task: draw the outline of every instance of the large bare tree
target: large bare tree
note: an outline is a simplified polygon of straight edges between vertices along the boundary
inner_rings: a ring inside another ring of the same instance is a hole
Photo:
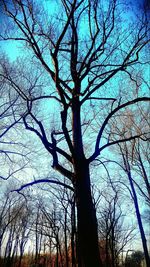
[[[1,0],[3,27],[0,37],[3,42],[18,42],[20,53],[18,60],[11,65],[5,57],[1,62],[0,79],[5,88],[13,90],[14,94],[19,96],[19,108],[13,109],[14,125],[22,119],[25,129],[36,134],[53,160],[52,167],[68,179],[74,190],[77,209],[78,233],[78,266],[95,267],[102,266],[99,254],[96,213],[91,192],[90,165],[104,150],[113,145],[140,137],[142,133],[135,133],[125,138],[110,140],[106,130],[111,118],[126,108],[142,101],[149,101],[150,99],[143,94],[136,95],[132,98],[120,90],[118,85],[120,79],[135,82],[138,74],[138,68],[146,62],[145,52],[148,41],[148,20],[145,8],[141,16],[138,12],[137,16],[126,9],[127,5],[115,0],[110,1],[90,0],[61,0],[54,3],[37,1],[37,5],[32,0],[13,0],[7,1]],[[95,145],[88,144],[90,138],[95,138]],[[94,123],[96,116],[101,110],[101,117]],[[131,15],[130,24],[124,17]],[[127,90],[133,91],[133,84]],[[49,120],[54,123],[50,126]],[[51,115],[54,110],[55,116]],[[105,110],[106,104],[109,108]]]

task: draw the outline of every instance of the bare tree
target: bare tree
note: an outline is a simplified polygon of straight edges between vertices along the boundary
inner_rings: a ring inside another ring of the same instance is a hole
[[[137,139],[133,140],[129,142],[125,142],[121,144],[118,144],[119,149],[118,152],[118,156],[120,153],[121,158],[116,161],[114,159],[113,163],[118,165],[126,174],[128,179],[129,184],[124,181],[124,174],[122,174],[122,178],[119,182],[119,179],[114,179],[114,181],[109,177],[112,184],[113,185],[118,182],[124,186],[130,192],[130,196],[133,201],[141,238],[147,266],[150,264],[150,260],[148,251],[146,235],[143,224],[140,209],[141,209],[140,204],[139,197],[139,193],[145,199],[147,204],[149,204],[149,187],[148,174],[147,170],[149,169],[149,161],[147,153],[148,144],[149,136],[149,123],[147,118],[148,116],[148,110],[143,110],[137,105],[134,111],[128,108],[122,115],[117,118],[113,119],[110,132],[110,139],[115,139],[119,136],[124,138],[129,136],[133,133],[142,133],[144,134]],[[142,158],[144,158],[147,160],[143,162]],[[136,112],[137,116],[134,116],[134,112]]]
[[[150,101],[149,97],[144,96],[126,99],[120,97],[120,93],[109,92],[109,87],[117,87],[114,78],[133,79],[133,71],[136,71],[136,65],[145,63],[143,54],[148,42],[148,21],[146,12],[142,14],[134,27],[126,29],[122,19],[122,8],[116,0],[103,2],[103,1],[74,0],[72,1],[64,0],[56,2],[56,16],[48,9],[47,14],[44,5],[42,13],[32,1],[26,0],[17,0],[9,2],[2,0],[1,7],[3,11],[4,31],[0,34],[1,41],[14,41],[25,44],[24,48],[29,54],[28,59],[23,67],[23,60],[13,63],[13,67],[5,61],[1,61],[1,83],[15,92],[22,103],[20,110],[17,110],[18,118],[22,120],[26,129],[38,137],[47,151],[52,157],[52,167],[62,175],[68,178],[69,183],[73,185],[77,209],[78,235],[78,266],[97,267],[102,266],[99,254],[96,212],[93,202],[91,191],[90,164],[101,154],[103,150],[118,143],[133,140],[142,134],[137,134],[111,141],[106,131],[107,126],[112,117],[127,107],[143,101]],[[94,136],[95,140],[94,152],[92,146],[88,155],[86,149],[87,135],[92,128],[86,127],[95,117],[96,111],[100,106],[103,117],[97,126]],[[51,117],[47,108],[37,111],[43,101],[57,108],[58,116],[53,127],[48,128],[47,115]],[[82,110],[89,108],[89,115],[94,114],[93,118],[88,118],[84,120]],[[108,114],[103,113],[104,106],[100,103],[106,103],[110,106]],[[47,84],[40,83],[38,77],[42,75]],[[94,113],[93,100],[96,104]]]
[[[132,173],[130,163],[128,156],[128,150],[126,146],[126,154],[124,150],[124,153],[121,148],[124,165],[124,167],[128,177],[131,189],[133,199],[135,207],[136,214],[139,228],[140,233],[143,247],[145,258],[147,266],[149,266],[150,262],[150,259],[148,251],[147,242],[145,233],[143,225],[141,216],[140,211],[138,200],[138,199],[135,187],[134,182],[132,175]]]
[[[110,187],[109,192],[112,192],[108,195],[102,193],[102,197],[100,203],[102,202],[104,204],[101,204],[102,207],[98,209],[99,236],[100,247],[100,251],[102,251],[103,261],[104,265],[107,267],[115,267],[120,266],[121,255],[123,252],[133,239],[135,235],[134,230],[135,232],[135,228],[131,225],[127,225],[124,220],[126,215],[122,209],[121,205],[122,193],[115,186],[115,193],[111,188],[111,184]]]

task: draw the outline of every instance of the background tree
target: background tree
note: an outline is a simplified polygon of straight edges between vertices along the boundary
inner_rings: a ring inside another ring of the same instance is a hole
[[[134,267],[140,267],[141,265],[141,263],[144,257],[143,253],[140,251],[135,251],[134,253],[133,251],[131,255],[127,257],[125,264],[125,266]]]
[[[126,216],[123,210],[122,203],[122,197],[123,199],[122,193],[119,188],[115,187],[114,186],[113,191],[110,184],[109,191],[109,195],[103,192],[100,203],[104,204],[99,205],[98,212],[98,222],[100,249],[103,260],[104,266],[109,267],[115,267],[120,266],[122,255],[124,253],[124,249],[131,243],[135,236],[135,227],[131,223],[127,223],[125,219]]]
[[[150,187],[148,179],[148,175],[147,173],[149,168],[149,164],[148,160],[144,163],[142,159],[144,157],[147,155],[147,140],[149,140],[149,124],[147,118],[148,114],[148,110],[141,112],[137,104],[136,109],[137,115],[139,111],[142,113],[140,118],[134,116],[133,111],[129,109],[123,114],[124,119],[123,121],[121,116],[118,118],[114,118],[113,125],[113,129],[115,129],[110,132],[110,136],[114,134],[114,138],[116,138],[115,134],[116,135],[121,137],[124,136],[124,138],[130,136],[133,132],[144,133],[142,137],[137,140],[132,140],[128,143],[118,144],[119,149],[122,159],[120,159],[120,164],[127,175],[129,182],[129,189],[134,205],[137,219],[145,256],[146,261],[148,266],[150,264],[150,260],[148,250],[146,236],[142,220],[141,211],[142,207],[140,207],[138,196],[139,192],[144,198],[146,203],[149,204],[149,191]],[[118,128],[118,120],[120,123]],[[142,153],[141,151],[142,148]]]

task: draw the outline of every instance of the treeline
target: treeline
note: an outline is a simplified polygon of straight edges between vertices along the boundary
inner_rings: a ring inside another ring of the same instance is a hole
[[[23,267],[27,266],[34,267],[77,267],[78,249],[76,211],[74,198],[74,194],[67,189],[57,188],[48,189],[46,183],[44,188],[35,187],[32,190],[28,189],[25,195],[6,191],[1,195],[0,214],[0,266],[5,267]],[[96,187],[93,187],[93,196],[98,218],[99,247],[101,260],[102,260],[104,267],[115,267],[124,266],[139,267],[144,259],[144,252],[137,252],[136,241],[139,238],[137,234],[137,226],[130,221],[129,214],[132,210],[124,211],[124,204],[128,202],[125,194],[109,184],[106,191],[106,189],[100,192]]]

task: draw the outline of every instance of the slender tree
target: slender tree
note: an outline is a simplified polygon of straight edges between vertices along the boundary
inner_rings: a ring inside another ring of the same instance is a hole
[[[141,216],[140,211],[139,202],[138,204],[138,199],[135,187],[132,173],[130,165],[128,155],[128,151],[126,147],[126,153],[122,153],[123,160],[126,173],[127,173],[131,189],[132,194],[133,196],[133,200],[135,208],[136,215],[138,224],[141,237],[143,248],[144,253],[147,266],[148,267],[150,264],[150,258],[148,250],[147,241],[145,233]]]

